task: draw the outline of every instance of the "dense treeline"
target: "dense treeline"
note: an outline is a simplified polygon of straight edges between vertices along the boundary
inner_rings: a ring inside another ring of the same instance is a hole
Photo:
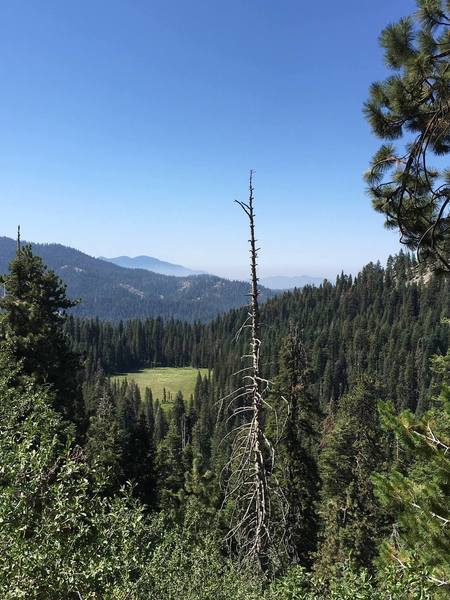
[[[202,324],[171,320],[165,321],[161,318],[121,322],[117,324],[98,320],[84,320],[68,317],[66,324],[66,330],[72,341],[75,350],[85,355],[88,369],[93,370],[100,367],[109,373],[125,372],[145,367],[168,366],[190,366],[201,367],[206,360],[204,354],[196,355],[201,350],[205,328]]]
[[[290,321],[295,322],[300,330],[314,376],[312,391],[322,407],[338,399],[363,374],[371,375],[383,382],[391,398],[399,409],[407,408],[420,413],[428,408],[432,381],[429,363],[431,356],[447,352],[448,332],[441,319],[450,314],[450,287],[448,278],[423,274],[409,255],[402,254],[389,259],[385,268],[374,264],[367,265],[356,277],[340,275],[334,284],[326,282],[318,288],[309,286],[270,300],[262,306],[262,315],[265,358],[263,368],[270,378],[278,373],[278,358],[282,343],[288,332]],[[98,321],[82,321],[72,318],[68,319],[67,330],[77,351],[86,353],[89,369],[94,370],[98,367],[109,373],[119,372],[154,366],[190,366],[214,369],[216,385],[222,393],[227,389],[231,375],[241,367],[240,358],[245,352],[245,337],[236,340],[235,335],[245,319],[246,310],[235,310],[221,316],[208,325],[153,319],[115,324]]]

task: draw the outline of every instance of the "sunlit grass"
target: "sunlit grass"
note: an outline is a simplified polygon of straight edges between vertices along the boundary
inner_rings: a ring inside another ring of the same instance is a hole
[[[171,405],[177,392],[181,391],[185,400],[188,401],[190,397],[194,392],[198,372],[201,372],[202,377],[208,374],[208,369],[200,369],[189,367],[175,368],[177,367],[163,367],[161,368],[150,368],[118,375],[112,378],[116,380],[122,380],[126,378],[129,380],[134,380],[140,388],[142,397],[144,397],[144,392],[146,387],[150,387],[152,391],[154,399],[158,398],[165,409]],[[164,388],[166,393],[166,400],[164,403]]]

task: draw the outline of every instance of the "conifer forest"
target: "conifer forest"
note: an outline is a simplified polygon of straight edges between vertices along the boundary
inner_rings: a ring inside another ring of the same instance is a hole
[[[383,28],[379,40],[388,75],[370,86],[363,109],[365,126],[376,139],[375,153],[366,157],[365,185],[374,210],[404,246],[386,261],[369,262],[356,274],[340,273],[334,280],[276,293],[259,285],[260,254],[264,253],[264,237],[258,228],[259,173],[249,172],[248,187],[230,208],[236,222],[245,224],[249,252],[241,257],[248,270],[247,284],[193,274],[192,298],[179,300],[177,278],[109,265],[84,278],[79,298],[69,294],[63,270],[46,264],[52,248],[24,243],[20,232],[2,267],[0,302],[0,598],[7,600],[435,600],[450,598],[450,164],[450,1],[417,0],[412,13]],[[165,367],[198,370],[192,393],[160,391],[135,383],[132,373]],[[138,300],[141,282],[160,287],[152,300]],[[115,304],[114,287],[127,270],[130,284],[120,288],[120,304]],[[95,314],[102,289],[107,289],[103,309]],[[82,310],[84,288],[88,291],[90,312]],[[189,276],[180,287],[189,288]]]

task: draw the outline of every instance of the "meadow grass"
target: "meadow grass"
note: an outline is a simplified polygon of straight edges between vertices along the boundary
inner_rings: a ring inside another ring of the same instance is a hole
[[[150,387],[152,391],[154,400],[159,399],[163,408],[166,409],[171,406],[177,392],[181,391],[186,402],[189,401],[190,395],[194,393],[195,386],[198,373],[199,371],[203,377],[208,374],[208,369],[200,369],[189,367],[162,367],[160,368],[148,368],[126,373],[122,373],[113,377],[114,380],[121,380],[126,379],[135,381],[138,385],[140,389],[142,398],[144,396],[145,388]],[[166,390],[166,402],[163,401],[164,389]]]

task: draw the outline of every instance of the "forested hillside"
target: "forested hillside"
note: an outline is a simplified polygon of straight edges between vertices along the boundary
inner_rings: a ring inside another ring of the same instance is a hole
[[[437,276],[421,278],[417,263],[409,255],[402,254],[389,260],[385,268],[373,264],[366,266],[356,278],[340,275],[334,284],[326,283],[319,287],[307,287],[272,299],[265,304],[261,314],[265,361],[263,367],[266,375],[271,378],[278,373],[280,348],[292,322],[298,325],[314,377],[312,389],[321,406],[325,407],[331,401],[337,401],[363,373],[375,376],[386,387],[386,393],[399,409],[408,408],[421,413],[429,406],[431,379],[429,362],[432,355],[446,353],[449,342],[448,328],[441,320],[450,314],[450,284],[448,278]],[[231,375],[241,368],[240,356],[245,354],[245,338],[236,341],[235,335],[247,316],[245,309],[225,313],[207,325],[153,319],[116,324],[70,319],[66,327],[76,350],[86,353],[90,370],[101,366],[108,374],[152,366],[190,366],[214,369],[215,379],[223,392],[229,384]]]
[[[205,321],[228,309],[245,305],[248,288],[246,283],[239,281],[232,281],[209,275],[200,275],[185,277],[168,276],[151,272],[144,269],[129,269],[120,267],[112,263],[93,258],[77,250],[58,244],[33,244],[36,253],[43,258],[44,262],[62,278],[67,286],[68,293],[72,298],[81,299],[80,303],[71,309],[71,313],[86,317],[96,317],[114,321],[152,316],[161,316],[165,318],[176,318],[192,321],[196,320]],[[0,242],[0,273],[6,273],[9,263],[15,255],[16,242],[9,238],[1,237]],[[275,294],[271,290],[262,289],[262,297],[269,298]]]

